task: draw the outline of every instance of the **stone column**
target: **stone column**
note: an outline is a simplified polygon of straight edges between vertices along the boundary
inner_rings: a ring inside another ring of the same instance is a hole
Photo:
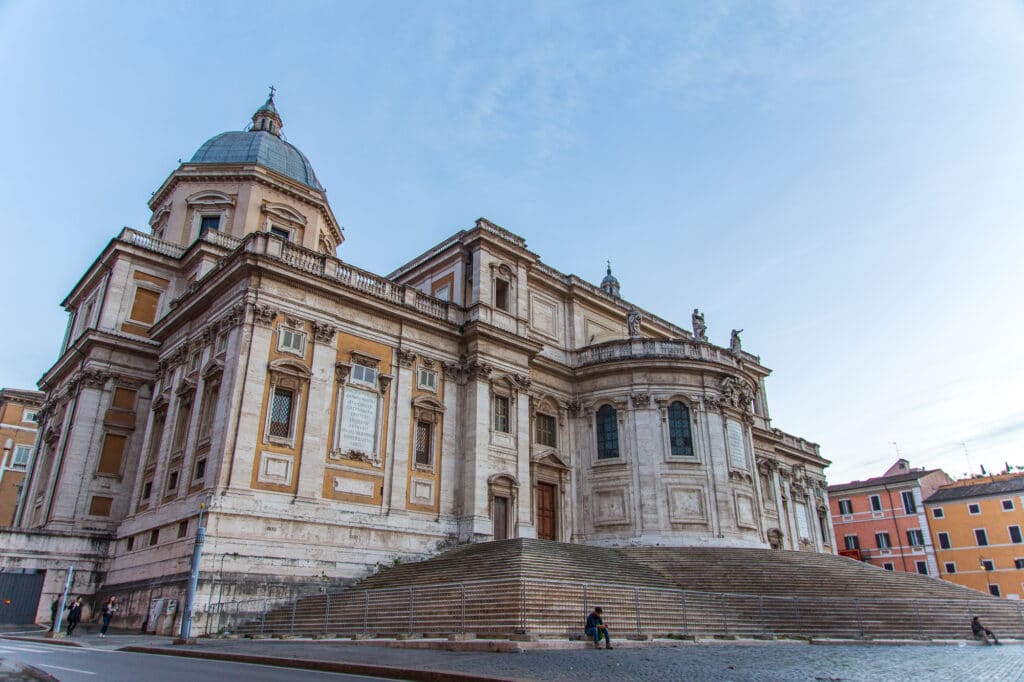
[[[337,354],[334,342],[336,328],[332,325],[313,321],[312,325],[313,331],[313,347],[311,375],[308,386],[308,395],[303,440],[301,446],[296,498],[308,502],[314,502],[321,498],[327,450],[330,437],[331,414],[318,406],[330,406],[335,382],[335,362]]]
[[[263,437],[260,422],[260,415],[264,406],[266,386],[268,378],[268,361],[273,335],[272,326],[278,312],[265,306],[253,306],[249,314],[253,316],[247,344],[244,337],[240,348],[248,355],[238,360],[245,368],[243,378],[235,387],[233,404],[238,405],[236,438],[229,436],[226,454],[230,459],[230,478],[227,482],[228,487],[245,490],[250,490],[257,450],[261,448]]]
[[[386,478],[386,493],[385,498],[388,502],[387,513],[405,513],[408,501],[408,473],[410,460],[412,407],[412,387],[414,379],[412,369],[416,355],[400,348],[396,353],[395,379],[392,384],[392,389],[396,396],[392,418],[396,424],[394,448],[390,458],[390,471]]]
[[[516,476],[520,483],[517,523],[517,537],[536,538],[536,527],[534,523],[535,495],[534,482],[531,475],[530,456],[530,409],[529,398],[525,389],[531,384],[528,377],[517,375],[516,380],[520,388],[515,392],[516,422]],[[488,500],[485,493],[484,498],[485,509]]]

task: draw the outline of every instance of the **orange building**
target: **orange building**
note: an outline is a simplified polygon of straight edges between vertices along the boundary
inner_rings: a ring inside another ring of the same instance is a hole
[[[840,547],[839,554],[867,562],[884,569],[938,576],[939,569],[922,501],[943,485],[953,480],[941,470],[912,469],[906,459],[900,459],[880,477],[831,486],[828,488],[836,547]]]
[[[944,486],[925,499],[925,503],[941,577],[955,583],[997,596],[1019,600],[1024,594],[1024,473],[1007,474],[964,480]]]
[[[0,443],[2,450],[0,457],[0,526],[9,526],[13,524],[14,515],[26,470],[32,458],[34,451],[38,426],[37,418],[45,397],[42,392],[13,389],[0,389]]]

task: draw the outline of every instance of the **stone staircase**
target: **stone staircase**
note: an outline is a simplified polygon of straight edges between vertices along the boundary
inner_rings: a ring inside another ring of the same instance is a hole
[[[519,633],[564,637],[579,633],[586,612],[600,604],[618,636],[763,637],[790,636],[929,639],[970,637],[969,618],[976,614],[1001,636],[1024,636],[1024,620],[1019,603],[995,598],[932,577],[886,571],[840,556],[762,549],[641,547],[614,549],[527,539],[464,545],[425,561],[389,567],[343,591],[306,597],[262,612],[235,629],[244,633],[367,635],[449,634],[463,632],[501,636]]]

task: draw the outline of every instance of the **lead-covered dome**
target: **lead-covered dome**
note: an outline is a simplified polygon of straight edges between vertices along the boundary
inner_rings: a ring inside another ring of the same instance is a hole
[[[253,124],[249,130],[224,132],[211,138],[200,147],[189,161],[194,164],[258,164],[322,192],[324,188],[319,182],[307,157],[293,145],[280,138],[281,120],[271,95],[266,102],[253,116]]]

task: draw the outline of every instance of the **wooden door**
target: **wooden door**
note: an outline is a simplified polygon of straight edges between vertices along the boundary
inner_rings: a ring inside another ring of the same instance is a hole
[[[493,499],[493,540],[504,540],[508,539],[508,498],[496,495]]]
[[[537,508],[537,531],[539,539],[552,540],[557,540],[556,527],[556,510],[555,506],[556,494],[556,486],[548,483],[538,483],[536,488]]]

